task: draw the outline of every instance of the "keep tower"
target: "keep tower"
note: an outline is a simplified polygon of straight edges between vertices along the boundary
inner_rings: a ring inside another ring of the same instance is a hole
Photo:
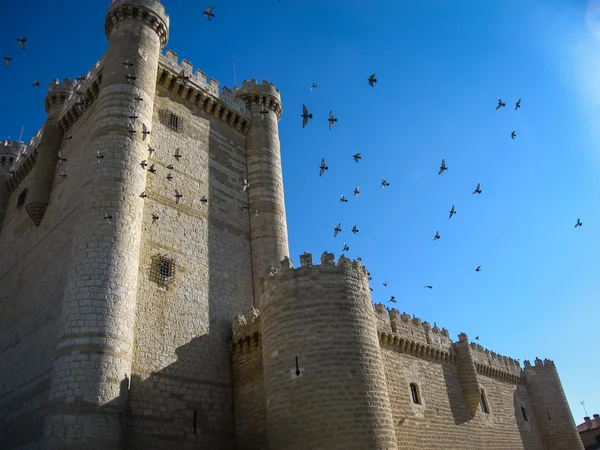
[[[252,123],[246,138],[248,191],[249,203],[254,293],[257,300],[259,287],[270,267],[274,267],[289,254],[287,226],[285,207],[278,124],[282,111],[282,106],[280,94],[273,84],[264,80],[260,85],[253,79],[243,83],[241,88],[236,90],[235,96],[244,100],[252,115]]]
[[[379,344],[376,320],[371,301],[366,268],[358,262],[341,257],[336,265],[333,254],[324,253],[321,258],[321,265],[313,266],[311,254],[305,253],[301,257],[301,268],[293,269],[288,257],[282,261],[279,272],[267,277],[261,289],[260,305],[267,436],[270,450],[330,449],[349,450],[384,450],[397,448],[384,365]]]
[[[10,192],[6,181],[9,179],[14,168],[14,164],[24,147],[23,144],[17,141],[4,141],[0,143],[0,230],[1,230],[8,203]]]
[[[82,174],[85,178],[80,196],[80,212],[73,243],[63,304],[62,327],[56,350],[50,391],[51,413],[46,419],[45,442],[47,449],[110,449],[121,448],[123,432],[122,409],[125,404],[131,367],[138,274],[138,265],[144,203],[138,196],[145,188],[146,171],[140,169],[139,162],[147,157],[152,134],[142,135],[143,124],[151,133],[157,72],[160,52],[168,40],[169,19],[162,4],[156,0],[112,0],[105,21],[105,31],[109,44],[103,60],[103,74],[92,123],[90,145],[86,150],[91,165]],[[104,157],[99,165],[94,162],[98,150]],[[105,219],[105,213],[113,217],[110,221]],[[129,119],[134,113],[138,119]]]
[[[72,94],[77,82],[66,78],[62,84],[56,79],[50,85],[44,103],[47,116],[40,142],[37,159],[26,204],[26,211],[36,226],[39,226],[44,216],[49,203],[50,197],[55,180],[56,168],[58,160],[58,154],[63,138],[63,133],[58,124],[59,115],[62,111],[65,102]]]

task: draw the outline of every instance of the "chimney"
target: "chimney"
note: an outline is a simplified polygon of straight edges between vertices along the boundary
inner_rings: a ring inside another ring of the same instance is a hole
[[[592,424],[592,423],[589,416],[585,416],[584,419],[585,423],[587,426],[591,426]]]
[[[597,426],[600,427],[600,414],[595,414],[593,415],[594,419],[594,420]]]

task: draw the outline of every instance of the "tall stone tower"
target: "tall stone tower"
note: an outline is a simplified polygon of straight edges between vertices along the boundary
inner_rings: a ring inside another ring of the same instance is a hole
[[[5,141],[0,143],[0,228],[1,230],[10,194],[7,184],[7,180],[11,176],[11,172],[14,170],[13,166],[19,154],[22,150],[23,146],[20,142],[14,141],[13,142]]]
[[[302,267],[294,270],[286,257],[281,265],[281,272],[266,278],[260,299],[267,434],[270,450],[331,449],[381,450],[397,448],[390,404],[377,330],[376,319],[370,299],[367,270],[360,264],[341,257],[336,266],[333,254],[325,253],[322,257],[320,266],[312,266],[312,256],[305,253],[301,258]]]
[[[159,55],[168,40],[169,19],[162,4],[155,0],[115,0],[111,3],[105,22],[105,31],[109,44],[105,54],[100,91],[96,103],[89,148],[81,149],[89,154],[90,167],[82,176],[86,177],[80,197],[79,222],[76,226],[64,299],[62,333],[58,341],[53,368],[50,395],[53,413],[47,418],[45,433],[46,448],[77,449],[85,448],[112,449],[120,448],[123,431],[120,411],[125,402],[131,368],[142,217],[145,203],[138,197],[145,187],[146,172],[140,168],[139,162],[147,157],[151,135],[142,135],[143,125],[151,132],[152,119]],[[95,157],[98,151],[105,157],[96,165]],[[132,120],[128,117],[135,113],[140,118]]]
[[[36,226],[40,225],[47,208],[55,179],[56,167],[58,160],[58,151],[61,146],[63,135],[62,131],[58,124],[58,119],[65,102],[72,94],[77,82],[68,78],[61,84],[57,79],[50,84],[45,101],[45,108],[47,116],[38,151],[38,155],[26,204],[26,211]]]
[[[583,450],[584,448],[580,438],[557,371],[553,361],[536,358],[534,366],[528,361],[524,361],[525,382],[538,425],[542,440],[548,449],[557,450]]]
[[[265,81],[258,85],[254,79],[248,82],[244,81],[242,87],[235,92],[236,97],[244,99],[252,114],[252,124],[246,138],[248,183],[249,183],[249,200],[254,293],[257,300],[260,283],[271,266],[276,266],[285,257],[289,256],[287,225],[285,209],[278,124],[282,111],[280,94],[274,85]]]

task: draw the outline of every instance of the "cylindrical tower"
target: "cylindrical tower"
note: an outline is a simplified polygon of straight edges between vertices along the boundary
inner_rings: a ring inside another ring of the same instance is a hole
[[[246,139],[247,161],[247,172],[250,220],[254,291],[256,300],[258,300],[258,289],[270,266],[276,266],[284,257],[289,256],[287,226],[285,209],[278,124],[282,111],[280,94],[274,85],[265,81],[260,85],[254,80],[243,82],[242,87],[235,92],[236,96],[244,99],[252,115],[252,123]]]
[[[7,183],[8,178],[11,176],[11,172],[18,157],[24,146],[20,142],[14,141],[12,142],[8,141],[4,141],[0,143],[0,231],[1,231],[8,204],[10,193]]]
[[[375,314],[370,300],[367,270],[358,262],[351,262],[343,257],[335,264],[333,254],[324,253],[319,266],[313,266],[310,254],[301,255],[302,268],[294,269],[283,261],[279,273],[266,278],[261,288],[260,302],[268,441],[270,450],[326,449],[331,450],[396,450],[397,446],[378,335]]]
[[[62,84],[58,80],[54,80],[49,87],[45,102],[45,109],[47,113],[47,117],[43,130],[38,150],[38,154],[28,193],[26,204],[26,211],[36,226],[39,226],[47,208],[54,183],[59,151],[63,134],[61,129],[58,125],[58,119],[65,101],[71,96],[77,82],[66,78]]]
[[[151,132],[156,81],[160,51],[167,43],[169,20],[162,4],[155,0],[113,0],[104,23],[109,44],[103,59],[102,80],[94,114],[89,148],[81,149],[89,154],[90,166],[81,173],[85,176],[79,202],[79,220],[73,240],[63,307],[63,329],[57,345],[50,393],[51,411],[45,431],[46,449],[118,449],[122,441],[122,415],[126,400],[132,355],[139,258],[144,201],[138,195],[144,190],[146,172],[139,167],[139,162],[146,158],[151,135],[142,135],[143,125]],[[97,150],[104,156],[100,164],[94,163]],[[132,122],[129,118],[133,110],[139,118]],[[144,98],[139,103],[135,99],[136,95]],[[106,221],[105,213],[113,218]],[[129,133],[132,126],[136,133]]]
[[[533,367],[529,361],[524,362],[525,383],[528,394],[543,442],[547,450],[585,450],[578,432],[557,371],[554,362],[546,359],[543,361],[537,358]]]

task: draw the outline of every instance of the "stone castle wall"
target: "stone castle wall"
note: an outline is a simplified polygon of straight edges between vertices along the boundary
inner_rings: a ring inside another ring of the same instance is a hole
[[[63,139],[60,145],[63,156],[68,159],[63,165],[57,164],[50,200],[51,207],[47,211],[40,226],[36,227],[26,212],[25,203],[17,208],[17,199],[22,192],[30,186],[34,171],[30,172],[11,193],[8,203],[6,216],[0,234],[0,419],[0,448],[18,448],[21,444],[37,442],[42,435],[54,355],[62,319],[62,306],[74,224],[77,220],[79,212],[78,196],[81,189],[81,173],[94,167],[96,163],[94,156],[82,151],[88,144],[91,124],[89,118],[93,111],[93,105],[68,132],[74,137],[69,143]],[[58,177],[59,171],[65,171],[67,178]]]

